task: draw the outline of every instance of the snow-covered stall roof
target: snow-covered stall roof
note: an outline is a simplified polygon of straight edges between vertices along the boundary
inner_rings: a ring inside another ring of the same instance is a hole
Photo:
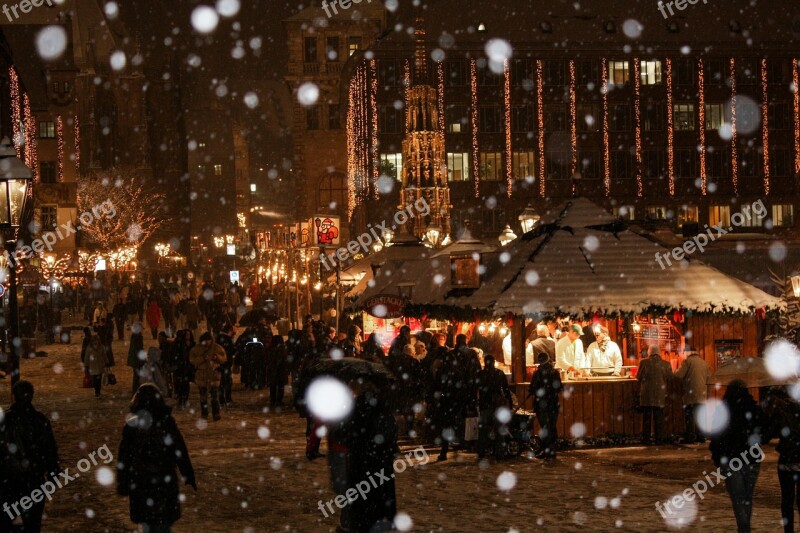
[[[483,285],[471,295],[446,298],[441,304],[459,307],[492,308],[495,314],[511,313],[528,315],[563,314],[583,315],[593,313],[640,312],[656,308],[680,308],[699,312],[746,313],[758,308],[777,309],[783,306],[781,300],[696,260],[678,262],[671,258],[672,266],[662,259],[663,269],[656,260],[656,254],[667,255],[669,249],[645,236],[630,231],[601,208],[586,199],[578,198],[566,203],[558,216],[518,239],[500,251],[487,257],[487,274]]]

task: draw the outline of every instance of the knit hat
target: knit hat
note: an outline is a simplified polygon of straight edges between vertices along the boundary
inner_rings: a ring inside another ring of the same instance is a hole
[[[648,349],[648,356],[659,355],[660,355],[660,350],[658,346],[656,345],[651,345]]]

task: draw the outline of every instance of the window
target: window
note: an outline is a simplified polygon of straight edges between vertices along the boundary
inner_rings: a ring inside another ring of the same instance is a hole
[[[640,63],[640,80],[642,85],[654,85],[661,84],[662,80],[662,68],[661,61],[655,60],[642,60]]]
[[[480,152],[480,164],[481,180],[497,181],[501,178],[502,170],[502,154],[499,152]]]
[[[479,110],[479,131],[485,133],[500,132],[502,125],[502,118],[499,106],[493,105],[495,106],[481,106]]]
[[[42,183],[57,183],[56,172],[56,162],[52,161],[40,161],[40,178]]]
[[[695,125],[694,104],[674,104],[673,121],[674,127],[676,131],[694,131]]]
[[[65,93],[69,93],[71,90],[71,86],[70,82],[66,81],[64,82],[63,83],[63,92]]]
[[[522,106],[514,106],[512,109],[511,119],[512,131],[520,133],[529,132],[533,131],[534,127],[534,110],[532,105],[524,105]]]
[[[770,169],[773,176],[778,177],[787,177],[793,175],[793,154],[791,149],[781,148],[773,148],[770,152]]]
[[[600,119],[599,106],[592,104],[581,104],[583,105],[578,105],[576,113],[577,129],[579,133],[593,133],[599,131],[600,125]]]
[[[518,59],[511,62],[511,81],[513,86],[527,86],[532,88],[535,74],[535,70],[533,61],[529,59]]]
[[[744,58],[736,60],[737,80],[738,84],[742,86],[749,85],[756,85],[760,70],[758,63],[759,62]]]
[[[352,36],[348,38],[348,56],[351,56],[361,48],[361,37],[357,36]]]
[[[481,210],[482,218],[482,233],[486,236],[493,236],[499,234],[505,226],[505,210],[498,208],[493,209],[487,209]]]
[[[629,65],[627,61],[609,61],[608,66],[608,81],[610,85],[623,85],[629,83],[630,79]]]
[[[624,220],[635,220],[635,210],[634,206],[621,206],[619,207],[613,207],[613,215]]]
[[[478,86],[500,86],[502,81],[502,76],[494,73],[488,68],[478,68]]]
[[[547,85],[566,85],[565,65],[564,61],[558,60],[549,60],[544,62],[544,83]]]
[[[570,152],[563,150],[548,150],[548,163],[546,166],[546,175],[547,179],[560,180],[571,178],[569,165],[570,161]]]
[[[328,104],[328,129],[341,129],[340,112],[340,104]]]
[[[648,206],[646,215],[648,219],[655,220],[667,220],[671,218],[669,210],[664,206]]]
[[[305,37],[304,42],[304,61],[307,63],[315,63],[318,61],[317,44],[317,37]]]
[[[39,138],[47,138],[51,139],[56,137],[56,133],[55,122],[48,121],[39,122]]]
[[[723,84],[729,77],[729,70],[728,66],[729,64],[726,60],[716,59],[709,59],[704,62],[704,80],[708,83],[715,83],[719,85]]]
[[[480,287],[480,261],[479,256],[466,255],[466,256],[451,257],[451,286],[463,289],[476,289]]]
[[[47,232],[57,228],[58,224],[57,213],[57,206],[53,205],[43,205],[41,208],[41,215],[40,219],[41,223],[41,232]]]
[[[320,210],[336,209],[347,204],[345,200],[347,192],[345,177],[341,174],[329,174],[320,180],[317,190],[317,205]]]
[[[616,150],[611,152],[611,166],[613,174],[618,178],[627,179],[632,177],[632,156],[630,152],[626,150]]]
[[[759,175],[761,166],[763,166],[763,157],[750,150],[748,150],[740,154],[740,176],[747,178],[753,178]]]
[[[709,226],[713,226],[720,225],[727,228],[731,226],[731,221],[730,206],[726,205],[711,205],[709,209]]]
[[[544,116],[545,129],[548,133],[559,131],[567,131],[568,125],[566,107],[562,105],[545,105]]]
[[[785,227],[793,225],[793,205],[789,204],[776,204],[772,206],[772,215],[773,225],[776,227]],[[757,216],[755,212],[753,212],[753,217]]]
[[[402,85],[403,79],[403,74],[402,69],[396,61],[392,60],[379,60],[379,79],[382,85],[387,86],[397,86]]]
[[[460,133],[468,131],[469,117],[469,110],[468,106],[462,105],[449,105],[446,110],[446,119],[447,131],[450,133]]]
[[[222,171],[223,169],[221,164],[215,164],[214,167],[214,172],[215,176],[222,176]]]
[[[397,109],[392,105],[379,107],[379,127],[380,133],[403,133],[405,129],[405,112],[401,109]]]
[[[469,86],[469,71],[468,64],[463,61],[450,61],[446,63],[446,82],[448,86],[455,87]]]
[[[447,153],[448,181],[467,181],[470,179],[469,164],[469,154],[466,152],[460,152],[456,153]]]
[[[597,152],[592,151],[588,152],[580,153],[580,171],[583,179],[598,179],[602,177],[602,165],[603,161]]]
[[[401,182],[402,178],[402,153],[380,153],[381,173],[396,179]]]
[[[576,80],[578,84],[585,86],[589,84],[593,84],[596,86],[600,80],[600,65],[598,61],[594,60],[582,60],[576,62]]]
[[[728,171],[730,162],[730,158],[728,150],[720,147],[708,147],[706,157],[707,176],[721,178],[727,177],[729,173]]]
[[[677,149],[674,156],[675,176],[682,178],[695,178],[697,175],[697,153],[696,149]]]
[[[665,107],[662,102],[653,102],[643,106],[642,113],[642,126],[644,131],[663,131],[665,123]]]
[[[615,131],[619,132],[624,131],[630,131],[632,127],[631,108],[629,104],[615,104],[610,106],[610,122],[609,126],[611,131]]]
[[[767,71],[768,69],[768,82],[771,84],[775,84],[780,85],[789,83],[791,79],[791,71],[790,62],[786,60],[774,59],[768,61]]]
[[[529,176],[534,178],[536,165],[535,155],[533,151],[526,152],[512,152],[512,163],[513,175],[515,179],[524,179]]]
[[[678,211],[678,220],[677,220],[679,229],[685,224],[689,224],[698,223],[699,219],[697,206],[681,205]]]
[[[705,126],[706,130],[719,130],[722,126],[724,122],[724,104],[705,104]]]
[[[732,222],[738,226],[750,228],[763,228],[767,213],[767,208],[756,210],[752,209],[750,205],[745,205],[739,213],[734,213],[732,216]]]
[[[789,104],[784,102],[776,102],[774,103],[769,103],[768,112],[768,125],[770,130],[783,130],[790,129],[793,115],[790,111]]]
[[[308,130],[320,130],[320,115],[318,107],[314,106],[306,109],[306,124]]]
[[[662,150],[649,149],[643,151],[643,173],[646,178],[656,178],[666,176],[666,152]]]
[[[326,60],[332,62],[339,61],[340,40],[338,36],[330,36],[326,38]]]
[[[695,80],[695,68],[691,60],[681,59],[673,62],[674,83],[679,86],[694,86]]]

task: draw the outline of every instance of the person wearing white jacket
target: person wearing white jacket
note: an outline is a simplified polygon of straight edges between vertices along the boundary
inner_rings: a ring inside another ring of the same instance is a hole
[[[556,344],[556,367],[568,371],[575,371],[582,372],[589,367],[584,351],[582,342],[579,336],[583,335],[583,330],[579,324],[572,324],[569,329],[566,336],[560,339]]]
[[[618,376],[620,375],[623,360],[619,346],[609,338],[609,330],[603,326],[599,326],[596,330],[596,341],[590,344],[587,350],[587,358],[592,369],[601,372],[605,369],[613,370],[613,375]]]

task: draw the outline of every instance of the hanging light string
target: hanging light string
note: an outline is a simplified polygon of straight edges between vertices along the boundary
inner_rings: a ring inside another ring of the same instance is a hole
[[[80,165],[81,161],[80,159],[81,155],[80,146],[81,139],[80,132],[80,125],[78,113],[74,115],[74,147],[75,161],[76,177],[80,179]]]
[[[577,100],[575,60],[569,60],[569,100],[570,122],[570,167],[571,193],[574,198],[577,191],[576,176],[578,172],[578,158],[577,135]]]
[[[638,58],[634,58],[634,91],[635,95],[634,106],[635,134],[636,179],[637,197],[643,197],[642,167],[642,142],[641,119],[641,93],[640,64]]]
[[[604,187],[604,193],[607,198],[610,194],[610,185],[611,185],[609,132],[608,117],[608,81],[607,58],[602,58],[601,63],[601,67],[602,71],[601,76],[601,90],[603,103],[602,118],[603,151],[604,153],[604,173],[603,177]]]
[[[543,69],[541,60],[536,60],[537,78],[537,114],[539,165],[539,191],[540,197],[544,198],[546,193],[545,176],[545,128],[543,104]]]
[[[10,91],[10,100],[11,100],[13,143],[16,149],[17,157],[21,157],[22,153],[22,144],[20,123],[21,119],[20,94],[19,79],[15,69],[12,65],[9,69]]]
[[[762,123],[762,137],[763,159],[764,176],[763,187],[765,196],[769,195],[770,187],[771,170],[770,165],[769,140],[768,119],[769,102],[768,95],[768,79],[767,62],[766,58],[762,58],[761,63],[761,75],[762,101],[761,107]]]
[[[472,157],[474,192],[475,198],[479,198],[480,194],[480,163],[479,158],[478,127],[478,99],[477,66],[476,61],[474,58],[470,60],[470,79],[471,101],[471,109],[470,117],[472,136]]]
[[[348,203],[347,210],[348,220],[352,220],[352,216],[357,204],[356,191],[356,183],[358,179],[357,173],[356,152],[355,124],[356,120],[356,106],[354,85],[358,82],[354,78],[349,81],[348,94],[348,108],[346,122],[347,152],[347,170],[348,176],[347,185]]]
[[[62,115],[58,114],[56,121],[57,147],[58,179],[59,184],[64,182],[64,128]]]
[[[405,133],[407,136],[410,131],[410,103],[409,94],[411,83],[410,66],[410,62],[406,59],[404,63],[404,78],[403,82],[404,86],[404,97]]]
[[[674,153],[674,131],[673,108],[673,90],[672,63],[671,59],[667,58],[666,63],[667,102],[666,106],[667,132],[668,185],[670,196],[675,196],[675,191]]]
[[[792,61],[792,75],[794,123],[795,157],[794,174],[800,174],[800,77],[798,65],[800,59],[794,58]]]
[[[376,59],[370,59],[369,64],[370,92],[371,139],[370,153],[371,157],[372,183],[373,199],[379,199],[380,195],[378,185],[378,180],[380,176],[380,168],[379,117],[377,101],[378,89],[377,63]]]
[[[437,81],[438,85],[437,104],[439,116],[439,129],[443,139],[445,135],[445,113],[444,92],[445,88],[444,83],[444,72],[443,61],[439,61],[437,65]]]
[[[512,196],[513,180],[513,167],[511,117],[511,75],[509,65],[509,59],[504,59],[504,109],[505,131],[505,148],[506,170],[506,193],[509,198]]]
[[[36,130],[37,129],[35,117],[33,115],[31,109],[30,99],[27,93],[23,94],[24,110],[24,134],[25,156],[25,164],[31,171],[34,184],[38,181],[38,150]],[[29,186],[27,192],[28,196],[32,198],[33,186]]]
[[[737,127],[736,104],[737,95],[736,78],[735,58],[730,58],[730,65],[731,101],[731,173],[734,192],[734,195],[738,195],[738,164]],[[704,189],[703,193],[705,196],[706,192]]]
[[[704,68],[704,62],[701,57],[698,61],[698,103],[699,149],[699,164],[701,183],[701,190],[705,196],[707,189],[707,177],[706,154],[706,137],[705,132],[706,128],[705,107]]]

